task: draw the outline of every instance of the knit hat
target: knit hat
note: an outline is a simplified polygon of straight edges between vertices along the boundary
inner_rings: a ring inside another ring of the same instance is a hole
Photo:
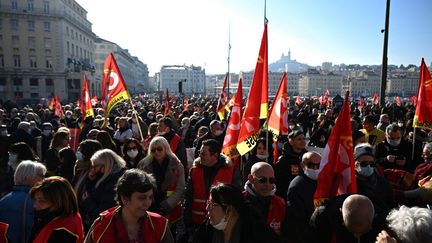
[[[293,139],[300,135],[304,135],[304,133],[302,131],[298,130],[294,130],[290,132],[288,136],[290,138],[288,139]]]
[[[370,144],[366,143],[359,143],[354,149],[354,159],[356,160],[360,157],[366,155],[372,156],[375,157],[373,151],[374,153],[373,148]]]

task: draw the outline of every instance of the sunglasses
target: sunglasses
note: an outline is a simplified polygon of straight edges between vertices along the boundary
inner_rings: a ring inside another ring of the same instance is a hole
[[[369,165],[373,165],[374,163],[374,161],[369,161],[366,160],[362,161],[357,161],[359,162],[361,167],[367,167]]]
[[[159,147],[151,149],[151,153],[152,153],[156,152],[156,150],[159,152],[163,151],[163,148],[162,147]]]
[[[128,147],[127,150],[128,151],[133,150],[138,148],[136,147]]]
[[[263,184],[268,182],[270,184],[274,184],[275,182],[275,178],[273,177],[268,177],[270,178],[264,177],[254,177],[259,183]]]
[[[309,161],[305,163],[305,166],[310,169],[319,169],[320,165],[320,163],[314,163]]]

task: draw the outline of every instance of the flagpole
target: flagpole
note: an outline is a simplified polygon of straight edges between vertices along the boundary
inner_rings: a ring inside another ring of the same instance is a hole
[[[230,51],[231,47],[230,40],[230,22],[229,25],[229,34],[228,39],[229,37],[228,44],[228,60],[227,58],[228,69],[227,69],[228,71],[227,76],[228,74],[227,81],[227,97],[230,98]]]
[[[137,111],[136,111],[132,102],[132,97],[129,93],[128,91],[130,104],[132,108],[132,114],[134,114],[137,121],[139,133],[140,133],[141,141],[141,143],[144,139],[141,128],[140,121],[138,118]]]
[[[268,139],[269,135],[268,126],[268,122],[264,123],[267,125],[265,125],[266,133],[266,154],[267,152],[266,162],[269,163],[269,144]],[[266,0],[264,0],[264,28],[267,23],[266,12]],[[266,120],[268,121],[268,114],[267,112],[267,116]]]
[[[415,150],[415,139],[416,133],[416,129],[414,126],[413,131],[413,139],[412,146],[413,144],[412,148],[412,152],[411,157],[412,161],[414,160]]]

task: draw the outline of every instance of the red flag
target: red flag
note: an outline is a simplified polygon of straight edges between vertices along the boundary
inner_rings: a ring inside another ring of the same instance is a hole
[[[115,105],[122,101],[126,100],[130,98],[125,82],[116,62],[114,56],[111,52],[106,59],[104,65],[102,88],[103,106],[105,110],[105,117],[108,117],[111,110]]]
[[[164,115],[169,115],[170,111],[169,96],[168,92],[168,88],[167,87],[165,94],[164,112]]]
[[[229,101],[227,103],[224,108],[225,108],[226,111],[229,112],[231,111],[231,107],[234,105],[235,99],[235,95],[233,95]]]
[[[270,113],[268,120],[268,130],[273,132],[273,140],[275,143],[278,139],[279,135],[288,135],[288,110],[287,97],[286,72],[284,72],[277,92]]]
[[[70,147],[76,152],[79,146],[79,137],[81,130],[78,128],[69,128],[70,132],[71,139],[69,145],[70,143]]]
[[[299,106],[305,102],[300,98],[302,97],[298,96],[297,96],[295,103],[298,107]]]
[[[77,107],[81,107],[81,100],[79,99],[77,99],[76,102],[75,102]]]
[[[0,223],[0,243],[5,243],[9,242],[7,236],[8,234],[9,224],[1,222]]]
[[[50,110],[53,110],[55,105],[55,98],[52,98],[48,107]]]
[[[432,81],[430,73],[425,63],[423,57],[421,62],[419,79],[417,104],[414,118],[413,127],[416,128],[422,128],[432,130]]]
[[[81,98],[82,102],[81,107],[82,120],[82,124],[84,124],[84,121],[87,117],[94,116],[94,114],[91,101],[90,99],[90,95],[88,86],[88,82],[85,74],[84,73],[83,81],[83,85]]]
[[[365,103],[362,97],[363,96],[360,96],[359,106],[362,110],[365,106]]]
[[[97,96],[95,96],[91,99],[91,103],[93,107],[94,106],[98,103],[98,99]]]
[[[379,103],[379,97],[377,93],[375,93],[373,97],[373,104],[375,104],[375,105]]]
[[[330,93],[329,89],[326,89],[325,95],[327,98],[330,97]]]
[[[236,147],[238,138],[240,130],[240,125],[242,118],[242,109],[243,105],[242,96],[242,79],[240,79],[235,97],[234,105],[232,109],[223,143],[222,152],[223,153],[232,159],[239,157],[239,153]]]
[[[54,114],[59,117],[61,118],[63,117],[63,113],[60,101],[58,96],[56,95],[55,105],[55,109]]]
[[[255,147],[258,133],[260,128],[260,117],[267,117],[267,108],[268,102],[262,103],[269,98],[267,97],[262,97],[264,92],[267,94],[268,79],[267,50],[267,24],[265,25],[264,31],[258,58],[254,74],[250,88],[247,102],[240,128],[239,138],[237,142],[237,149],[241,155],[243,155]],[[260,107],[260,109],[256,108]]]
[[[349,193],[356,193],[357,190],[355,174],[355,168],[353,152],[352,135],[351,124],[350,119],[349,92],[346,92],[345,99],[342,109],[338,116],[335,126],[333,128],[327,144],[323,152],[320,167],[320,172],[318,178],[316,191],[314,197],[316,204],[320,204],[323,200],[339,195]]]
[[[395,100],[396,104],[401,105],[402,104],[401,99],[398,95],[396,98],[395,96]]]
[[[225,114],[225,105],[226,105],[228,101],[227,88],[227,84],[229,76],[228,72],[225,76],[225,81],[224,79],[223,87],[220,94],[217,107],[217,113],[221,121],[222,119],[223,121]]]

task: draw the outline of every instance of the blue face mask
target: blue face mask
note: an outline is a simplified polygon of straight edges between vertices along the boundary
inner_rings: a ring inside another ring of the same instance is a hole
[[[371,176],[373,174],[374,170],[369,164],[368,166],[362,167],[359,168],[361,169],[357,169],[357,173],[362,176],[367,177]]]
[[[77,151],[76,154],[76,159],[80,161],[84,160],[83,159],[83,154],[79,151]]]

